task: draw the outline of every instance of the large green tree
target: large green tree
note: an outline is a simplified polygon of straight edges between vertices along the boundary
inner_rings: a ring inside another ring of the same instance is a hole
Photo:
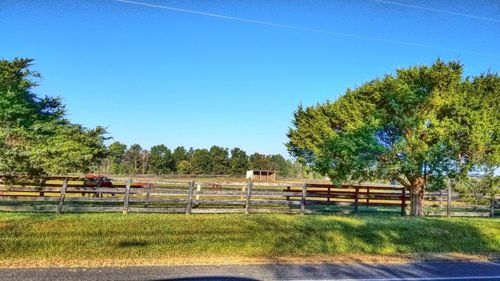
[[[210,158],[211,162],[212,174],[217,175],[223,175],[227,173],[229,169],[229,162],[228,149],[213,145],[210,149]]]
[[[156,145],[151,148],[149,162],[149,172],[154,174],[161,175],[169,173],[173,171],[174,167],[174,163],[171,151],[164,145]]]
[[[127,168],[127,172],[130,174],[137,174],[141,172],[143,163],[142,162],[143,157],[142,152],[143,151],[142,147],[138,144],[132,144],[126,152],[125,155],[124,160],[124,164],[125,164]]]
[[[103,143],[106,132],[104,128],[88,129],[80,125],[72,123],[65,118],[65,110],[61,99],[57,97],[39,96],[34,91],[40,75],[31,69],[32,59],[14,59],[10,60],[0,60],[0,173],[41,175],[46,174],[59,174],[71,172],[87,172],[97,167],[106,154],[106,149]]]
[[[271,168],[276,171],[279,176],[284,177],[288,177],[289,175],[290,170],[291,162],[287,161],[281,154],[270,155],[270,160],[272,164]]]
[[[230,169],[230,173],[234,176],[240,175],[239,176],[245,175],[245,173],[248,169],[249,165],[249,162],[247,153],[243,150],[237,147],[231,150],[230,165],[229,163]]]
[[[500,87],[498,75],[489,73],[473,77],[463,78],[463,66],[457,62],[446,63],[438,59],[432,66],[418,66],[397,70],[395,74],[371,81],[354,90],[348,89],[346,93],[334,102],[329,102],[306,108],[299,107],[294,116],[294,127],[290,129],[288,148],[292,155],[314,167],[318,171],[329,176],[335,184],[345,181],[367,181],[377,179],[396,180],[410,191],[411,201],[411,215],[423,217],[423,201],[425,188],[429,186],[442,187],[446,178],[458,180],[466,175],[473,169],[488,165],[495,168],[499,166],[499,111]]]
[[[175,170],[177,170],[177,166],[180,162],[185,161],[189,159],[187,151],[183,146],[179,146],[175,148],[172,154],[172,156],[173,164],[175,168]]]
[[[195,174],[203,174],[208,175],[212,173],[212,163],[210,153],[210,151],[206,149],[196,149],[193,153],[190,164],[191,164],[190,171]]]
[[[127,145],[117,141],[112,143],[108,146],[107,168],[105,172],[117,174],[121,174],[125,173],[126,169],[124,165],[124,159],[127,148]]]
[[[269,170],[273,169],[272,160],[271,162],[271,157],[264,154],[258,153],[257,152],[252,154],[249,157],[249,168],[255,170]]]

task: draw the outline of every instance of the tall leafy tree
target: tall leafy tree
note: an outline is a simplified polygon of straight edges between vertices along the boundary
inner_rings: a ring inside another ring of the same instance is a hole
[[[130,174],[136,174],[141,172],[142,168],[142,147],[138,144],[132,144],[126,152],[124,161],[127,167],[129,175]]]
[[[348,89],[346,94],[333,103],[329,102],[308,108],[299,107],[294,116],[294,127],[290,129],[288,148],[292,155],[311,165],[318,171],[327,175],[336,183],[347,181],[364,181],[376,179],[395,180],[407,187],[411,195],[411,215],[423,216],[423,200],[426,187],[435,186],[443,186],[446,178],[460,179],[475,167],[483,166],[490,160],[490,166],[498,167],[498,132],[500,117],[498,119],[500,91],[497,74],[488,74],[466,78],[462,77],[463,66],[457,62],[446,63],[438,59],[432,66],[418,66],[405,69],[398,69],[395,74],[371,81],[354,90]]]
[[[117,174],[121,174],[125,173],[126,169],[125,170],[124,162],[125,154],[127,150],[127,145],[117,141],[112,143],[108,146],[108,158],[107,158],[109,165],[108,172]]]
[[[212,163],[211,158],[210,151],[206,149],[198,149],[194,150],[192,158],[190,164],[191,162],[191,173],[198,174],[205,174],[207,175],[212,173]]]
[[[314,163],[316,155],[320,154],[321,148],[325,141],[333,136],[336,129],[342,126],[351,116],[355,120],[350,111],[346,111],[342,105],[350,101],[345,101],[347,95],[341,97],[334,103],[327,102],[324,104],[318,104],[314,106],[304,108],[301,104],[294,113],[293,120],[293,126],[287,135],[290,141],[286,144],[291,155],[295,157],[300,163],[312,165]]]
[[[31,144],[31,158],[33,162],[39,163],[42,170],[49,174],[64,174],[76,172],[81,172],[96,171],[101,164],[101,160],[105,158],[107,153],[104,143],[103,145],[105,130],[99,127],[95,129],[89,130],[79,125],[67,123],[66,124],[54,126],[52,130],[52,134],[44,140]]]
[[[165,174],[172,172],[174,167],[174,163],[171,151],[164,145],[156,145],[151,147],[150,156],[150,160],[149,171],[154,174],[160,175]]]
[[[190,147],[187,152],[187,160],[190,161],[191,161],[194,154],[194,150],[193,147]]]
[[[180,146],[175,148],[172,154],[172,158],[174,167],[175,167],[182,161],[187,160],[189,159],[187,151],[183,146]]]
[[[229,162],[228,149],[213,145],[210,149],[210,155],[212,171],[211,170],[212,174],[218,175],[222,175],[227,173],[229,169]]]
[[[107,153],[104,143],[106,131],[101,127],[89,129],[65,119],[65,109],[60,98],[47,96],[41,97],[34,92],[39,74],[31,69],[32,59],[15,59],[11,60],[0,60],[0,173],[40,175],[73,172],[86,172],[98,166]]]
[[[237,147],[231,150],[231,157],[229,162],[230,169],[230,173],[233,175],[244,175],[247,170],[248,170],[249,166],[249,162],[247,153],[243,150]]]
[[[257,153],[253,153],[249,158],[249,165],[250,169],[257,170],[269,170],[273,169],[272,160],[271,162],[271,157],[268,156],[263,154]]]
[[[280,154],[270,155],[270,160],[272,163],[272,167],[271,165],[272,170],[274,170],[282,177],[288,177],[289,175],[290,167],[291,163],[290,163]]]
[[[461,108],[456,112],[459,122],[461,128],[466,128],[466,130],[449,130],[450,136],[462,139],[459,143],[461,153],[460,157],[468,161],[464,161],[471,170],[471,177],[464,178],[456,184],[456,188],[466,200],[470,200],[476,203],[488,203],[492,208],[491,212],[494,213],[494,205],[495,195],[500,194],[500,176],[495,173],[499,170],[500,156],[500,124],[500,76],[492,74],[483,74],[475,78],[466,80],[464,88],[469,93],[475,93],[461,96],[458,104]]]

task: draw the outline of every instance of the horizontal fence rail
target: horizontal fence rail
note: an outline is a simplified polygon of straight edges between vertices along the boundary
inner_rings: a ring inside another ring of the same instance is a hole
[[[26,178],[15,181],[8,179],[0,182],[0,211],[22,211],[68,213],[73,212],[112,212],[135,213],[174,213],[197,214],[234,213],[248,214],[253,213],[280,213],[291,214],[380,212],[406,214],[410,199],[408,191],[404,187],[388,185],[334,185],[318,183],[251,182],[173,180],[133,181],[129,179],[115,180],[107,183],[103,186],[87,184],[83,178],[75,177],[53,177],[40,180]],[[484,216],[494,216],[499,207],[497,201],[493,200],[491,208],[457,208],[461,203],[458,194],[447,191],[426,193],[427,215]],[[452,201],[456,206],[452,207]]]

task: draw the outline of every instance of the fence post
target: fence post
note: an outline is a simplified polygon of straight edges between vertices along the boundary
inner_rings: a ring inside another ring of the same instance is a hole
[[[369,205],[370,195],[370,189],[368,186],[367,191],[366,197],[367,195],[366,201],[367,205]]]
[[[253,184],[251,181],[247,183],[247,187],[245,210],[245,214],[249,214],[250,210],[251,200],[251,193]]]
[[[452,191],[451,183],[448,184],[447,199],[447,212],[446,210],[447,217],[450,217],[451,215],[451,203],[452,197],[451,199]]]
[[[401,212],[401,216],[405,216],[406,214],[406,189],[407,188],[403,187],[402,192],[402,197]]]
[[[43,197],[45,193],[43,190],[45,186],[46,180],[44,179],[42,179],[40,183],[40,187],[41,191],[40,192],[40,196]]]
[[[291,188],[292,187],[288,186],[287,187],[285,192],[290,192]],[[290,196],[286,196],[286,200],[289,201],[290,200]]]
[[[154,184],[150,183],[148,184],[148,188],[146,192],[146,206],[148,206],[150,201],[151,192],[153,187],[153,185]]]
[[[63,181],[63,185],[62,185],[60,193],[60,197],[57,208],[56,212],[59,213],[63,212],[62,211],[63,205],[64,204],[66,189],[67,191],[68,180],[66,177]]]
[[[124,197],[123,214],[124,214],[128,213],[129,205],[129,200],[130,190],[132,182],[132,179],[129,179],[126,184],[125,194]]]
[[[495,207],[496,195],[492,194],[491,196],[491,200],[489,201],[491,201],[490,212],[490,217],[494,218],[495,216]]]
[[[438,199],[439,198],[438,200],[439,208],[443,207],[442,206],[442,189],[440,189],[439,191],[439,195]]]
[[[302,187],[301,205],[301,214],[304,214],[305,212],[306,199],[307,191],[307,184],[304,184]]]
[[[243,185],[241,188],[241,194],[240,199],[241,201],[245,200],[246,196],[246,185]]]
[[[189,184],[187,200],[186,209],[186,214],[191,214],[192,206],[193,196],[194,184],[194,180],[191,180]]]
[[[199,183],[195,186],[197,187],[196,189],[197,193],[200,192],[202,187],[200,183]],[[200,196],[198,193],[195,198],[195,202],[200,200]]]
[[[355,189],[355,196],[354,209],[354,213],[358,213],[359,209],[359,186],[356,186]]]

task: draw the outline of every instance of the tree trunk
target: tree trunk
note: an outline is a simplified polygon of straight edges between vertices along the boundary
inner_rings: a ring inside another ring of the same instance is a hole
[[[418,178],[412,185],[410,191],[410,215],[412,216],[423,217],[424,215],[424,211],[423,207],[424,197],[425,182],[423,178]]]

